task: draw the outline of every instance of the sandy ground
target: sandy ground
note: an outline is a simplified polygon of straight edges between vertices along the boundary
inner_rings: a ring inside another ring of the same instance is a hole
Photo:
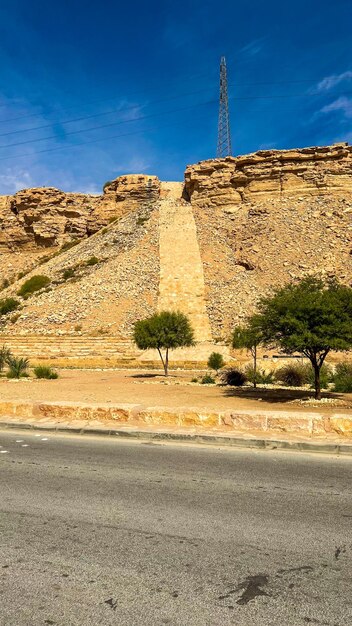
[[[334,412],[352,412],[352,394],[334,394],[334,397],[345,401],[345,406],[334,406],[323,403],[318,407],[291,402],[295,399],[306,398],[312,393],[306,390],[270,389],[261,388],[256,391],[250,388],[235,389],[213,385],[209,386],[188,384],[193,376],[200,375],[190,372],[177,372],[170,377],[170,384],[166,384],[163,376],[152,373],[143,374],[139,371],[113,371],[61,370],[59,380],[48,380],[24,379],[17,381],[0,378],[0,401],[63,401],[93,403],[136,403],[149,406],[213,408],[218,410],[249,409],[308,411],[329,413]]]

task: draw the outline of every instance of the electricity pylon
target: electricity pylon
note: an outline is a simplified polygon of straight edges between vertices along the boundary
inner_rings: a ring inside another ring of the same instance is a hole
[[[218,131],[217,154],[217,158],[223,158],[232,154],[229,113],[228,98],[228,91],[227,74],[226,61],[225,57],[222,56],[220,66],[220,99],[219,108]]]

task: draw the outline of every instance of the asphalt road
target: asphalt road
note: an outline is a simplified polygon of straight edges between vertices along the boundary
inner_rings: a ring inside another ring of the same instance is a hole
[[[121,442],[110,439],[10,433],[0,433],[0,626],[88,626],[92,625],[195,626],[349,626],[352,622],[352,459],[276,452],[252,452],[199,447]]]

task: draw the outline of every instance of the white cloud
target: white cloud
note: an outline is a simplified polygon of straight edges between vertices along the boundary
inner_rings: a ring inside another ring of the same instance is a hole
[[[322,113],[328,113],[338,111],[342,112],[347,119],[352,118],[352,98],[348,98],[344,96],[341,96],[331,103],[323,107],[320,111]]]
[[[7,168],[0,176],[0,194],[5,195],[12,194],[19,190],[32,187],[33,185],[33,181],[29,172],[25,170],[14,167],[15,168]]]
[[[340,74],[333,75],[325,77],[322,81],[318,83],[317,88],[320,91],[328,91],[342,82],[352,80],[352,71],[349,70]]]
[[[102,189],[98,187],[98,185],[93,184],[89,184],[79,193],[82,193],[90,195],[101,195],[102,193]]]

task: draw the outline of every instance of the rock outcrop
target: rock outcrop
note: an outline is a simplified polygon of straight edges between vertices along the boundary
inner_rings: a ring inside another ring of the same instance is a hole
[[[13,196],[0,196],[0,249],[23,249],[48,248],[62,245],[73,240],[82,239],[95,233],[112,219],[119,217],[135,209],[142,204],[149,204],[155,202],[158,198],[160,190],[160,185],[156,176],[151,177],[142,175],[132,175],[121,177],[105,185],[103,195],[90,195],[75,193],[66,193],[58,189],[49,187],[21,190]]]
[[[264,150],[248,155],[203,161],[196,165],[188,166],[185,173],[185,197],[198,206],[219,206],[228,211],[236,211],[243,202],[256,202],[259,198],[305,195],[309,197],[335,193],[339,195],[352,194],[352,146],[345,143],[327,147],[317,147],[283,151],[273,150]]]
[[[11,198],[0,198],[0,237],[2,269],[0,277],[13,283],[2,291],[1,297],[14,296],[25,279],[36,273],[46,274],[51,280],[51,285],[36,296],[22,302],[20,314],[4,316],[2,330],[8,334],[60,334],[109,335],[124,339],[130,337],[134,321],[161,308],[177,308],[189,315],[199,340],[223,342],[228,339],[232,328],[254,310],[258,299],[272,288],[308,274],[319,273],[352,285],[352,147],[344,143],[329,147],[282,151],[261,151],[250,155],[205,161],[187,168],[184,183],[160,183],[157,177],[141,175],[123,176],[107,184],[102,195],[65,194],[57,189],[30,190],[19,192]],[[57,248],[71,239],[79,243],[65,252]],[[24,277],[17,274],[24,269],[29,273]]]

